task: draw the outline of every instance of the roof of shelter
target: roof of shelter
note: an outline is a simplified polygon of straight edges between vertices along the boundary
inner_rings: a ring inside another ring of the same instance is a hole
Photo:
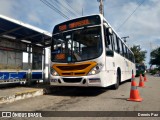
[[[11,39],[15,41],[15,42],[18,41],[25,42],[25,43],[39,46],[46,47],[50,46],[51,40],[51,35],[52,37],[51,33],[48,32],[39,28],[33,26],[22,22],[5,16],[1,15],[0,16],[0,37],[3,38]]]

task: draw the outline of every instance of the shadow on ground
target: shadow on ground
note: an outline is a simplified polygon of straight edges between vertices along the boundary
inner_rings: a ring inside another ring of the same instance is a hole
[[[22,87],[35,88],[39,88],[44,90],[44,94],[50,95],[63,96],[77,97],[80,96],[78,97],[89,96],[87,97],[92,96],[96,96],[108,91],[109,90],[114,90],[112,86],[106,87],[107,88],[95,87],[64,87],[52,86],[48,84],[35,84],[28,86],[29,85],[25,86],[25,85],[9,84],[11,85],[7,84],[9,85],[0,86],[0,89],[7,89],[16,87],[20,86],[20,87],[24,86]],[[127,82],[122,82],[121,85],[125,84],[126,83],[131,81],[125,81]]]
[[[51,95],[62,96],[78,97],[89,96],[87,97],[92,96],[96,96],[105,92],[108,90],[109,90],[109,88],[105,88],[104,90],[104,88],[94,87],[55,87],[51,86],[49,91],[51,92],[47,94]]]

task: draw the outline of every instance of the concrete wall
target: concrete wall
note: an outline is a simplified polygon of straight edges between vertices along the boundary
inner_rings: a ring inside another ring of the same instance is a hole
[[[24,50],[25,52],[26,48],[26,44],[25,44],[21,42],[15,42],[15,40],[13,41],[14,40],[9,40],[4,38],[0,38],[0,46],[3,47],[11,48],[19,50]]]
[[[15,42],[5,39],[0,38],[0,69],[22,69],[22,56],[23,58],[22,52],[18,52],[18,50],[25,50],[27,49],[25,44],[17,42]]]
[[[22,53],[14,52],[10,51],[6,51],[0,50],[0,69],[22,69]]]

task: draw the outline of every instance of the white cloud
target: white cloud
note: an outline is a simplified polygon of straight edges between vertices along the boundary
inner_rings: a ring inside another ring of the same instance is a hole
[[[131,37],[127,40],[127,44],[130,46],[136,45],[140,45],[142,49],[143,49],[147,50],[147,54],[146,63],[148,64],[149,61],[150,51],[158,46],[160,46],[160,33],[159,35],[160,27],[160,23],[159,25],[160,17],[160,1],[158,0],[145,0],[145,1],[125,23],[126,24],[122,25],[118,32],[120,36],[127,36]],[[116,31],[122,23],[123,23],[136,8],[139,4],[139,3],[143,1],[137,0],[138,1],[134,0],[130,1],[131,0],[117,0],[115,1],[111,0],[107,0],[106,3],[108,3],[105,8],[106,13],[105,16],[106,16],[108,20],[115,29]]]
[[[42,22],[40,18],[39,19],[38,15],[35,14],[37,13],[31,13],[29,14],[28,15],[28,20],[29,20],[36,23],[41,24],[42,24]]]
[[[135,12],[121,27],[118,32],[121,36],[128,36],[129,34],[130,38],[128,39],[128,43],[131,44],[138,43],[143,47],[147,48],[150,42],[154,42],[152,43],[155,44],[155,41],[154,40],[159,38],[160,34],[159,35],[160,27],[159,21],[160,19],[160,15],[159,17],[160,11],[160,1],[156,0],[148,0],[138,8]],[[129,1],[119,7],[116,7],[109,9],[106,16],[110,19],[109,20],[115,29],[119,28],[119,27],[130,14],[135,10],[138,5],[138,3],[134,1]],[[114,4],[115,4],[115,2],[113,3]],[[110,2],[112,3],[111,1]],[[109,12],[110,11],[112,12]]]
[[[0,14],[6,15],[9,16],[13,16],[13,14],[12,7],[13,7],[15,3],[11,0],[1,0],[0,3],[1,4],[0,9]]]

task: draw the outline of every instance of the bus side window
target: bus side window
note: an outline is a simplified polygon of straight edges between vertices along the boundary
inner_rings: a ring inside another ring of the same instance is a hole
[[[109,48],[110,50],[114,50],[114,44],[113,35],[109,35],[110,44]]]
[[[119,44],[119,50],[121,55],[123,56],[123,48],[121,40],[118,38]]]
[[[120,53],[120,48],[119,41],[120,41],[118,37],[116,36],[117,48],[117,52]]]
[[[124,42],[121,42],[122,48],[122,54],[125,58],[125,47],[123,43]]]
[[[132,53],[131,52],[130,50],[129,52],[129,57],[130,61],[134,62],[134,57]]]
[[[132,61],[131,54],[131,53],[128,49],[129,60]]]
[[[123,44],[124,52],[125,59],[126,58],[128,58],[128,49],[125,44]]]
[[[112,39],[112,35],[109,34],[108,29],[104,27],[105,34],[105,38],[106,48],[111,49],[109,50],[113,50],[112,41],[113,37]]]
[[[118,54],[118,47],[117,42],[117,38],[115,33],[113,33],[113,37],[114,45],[114,49]]]
[[[126,58],[128,58],[129,60],[128,48],[126,46]]]
[[[125,59],[126,57],[126,47],[124,43],[123,43],[124,55]]]
[[[108,39],[109,38],[108,35],[106,27],[104,25],[104,33],[105,45],[107,49],[108,47],[108,46],[110,43]]]

